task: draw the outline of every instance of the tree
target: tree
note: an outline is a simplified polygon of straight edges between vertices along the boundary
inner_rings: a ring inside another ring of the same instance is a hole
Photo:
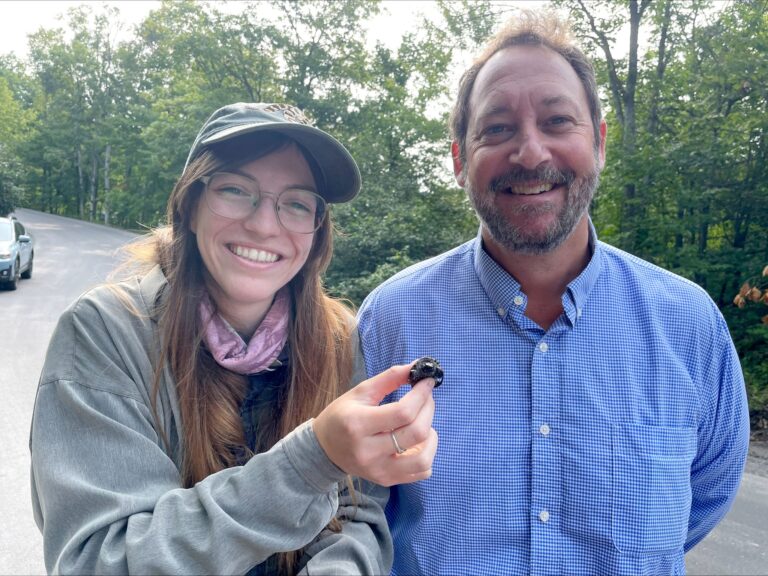
[[[14,59],[9,57],[0,60],[0,215],[5,215],[13,211],[16,206],[22,204],[25,198],[24,181],[24,164],[19,155],[20,149],[29,137],[34,120],[34,113],[24,107],[24,98],[28,96],[28,85],[20,71],[20,64]]]
[[[477,231],[477,223],[463,191],[453,182],[452,173],[446,164],[450,150],[447,126],[449,68],[454,64],[452,47],[458,44],[469,45],[466,40],[457,38],[445,22],[424,19],[418,27],[418,32],[404,35],[397,49],[390,50],[380,44],[376,46],[369,62],[369,73],[360,97],[351,103],[351,114],[338,126],[361,168],[364,184],[361,197],[338,211],[340,227],[345,232],[337,244],[334,260],[328,275],[328,284],[337,293],[358,304],[373,287],[405,266],[435,255],[472,237]],[[442,13],[442,19],[453,17],[449,10]]]
[[[746,280],[742,285],[733,300],[733,304],[740,310],[744,311],[744,327],[740,334],[740,349],[747,388],[750,407],[753,418],[753,427],[765,426],[765,422],[768,421],[768,345],[768,314],[764,314],[765,310],[764,306],[768,305],[768,266],[764,266],[761,276],[754,276]],[[760,315],[760,323],[756,322],[755,315]]]
[[[102,181],[107,188],[110,176],[107,172],[99,177],[108,165],[107,154],[116,135],[112,120],[120,116],[114,93],[116,68],[115,53],[115,36],[120,26],[117,20],[118,10],[106,7],[101,13],[95,13],[86,5],[69,10],[68,17],[71,39],[67,39],[62,29],[38,31],[30,40],[31,65],[40,83],[40,96],[35,102],[39,119],[37,134],[27,149],[27,163],[40,167],[29,181],[41,193],[40,201],[49,209],[94,220],[100,217],[104,206]]]

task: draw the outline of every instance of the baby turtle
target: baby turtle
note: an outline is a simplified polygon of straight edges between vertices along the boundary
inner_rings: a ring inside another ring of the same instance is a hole
[[[428,356],[424,356],[416,361],[410,371],[409,378],[409,384],[413,385],[425,378],[433,378],[435,383],[434,388],[440,386],[443,380],[444,374],[443,370],[437,360]]]

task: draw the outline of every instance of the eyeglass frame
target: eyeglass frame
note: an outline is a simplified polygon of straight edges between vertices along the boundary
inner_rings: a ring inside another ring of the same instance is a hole
[[[276,218],[281,227],[289,232],[299,234],[312,234],[322,227],[323,222],[330,208],[329,203],[319,194],[311,190],[299,187],[288,188],[275,195],[264,192],[258,182],[254,179],[246,175],[233,172],[220,171],[207,175],[199,177],[197,180],[203,184],[203,189],[202,194],[205,198],[206,205],[213,213],[220,217],[230,220],[244,220],[252,216],[255,211],[261,206],[261,201],[265,195],[272,198],[272,203]],[[211,205],[208,194],[210,180],[221,174],[226,175],[236,176],[252,182],[258,192],[258,198],[251,194],[251,211],[246,215],[239,218],[224,215],[216,211]],[[316,209],[314,217],[314,228],[310,231],[300,231],[292,230],[285,225],[280,216],[280,210],[278,206],[278,200],[282,194],[291,190],[299,190],[313,195],[317,200]]]

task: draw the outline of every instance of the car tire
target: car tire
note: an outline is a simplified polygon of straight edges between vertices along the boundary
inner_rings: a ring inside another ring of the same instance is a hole
[[[20,269],[20,263],[17,261],[14,267],[13,272],[12,279],[7,282],[6,286],[8,290],[12,291],[17,289],[18,282],[20,278],[19,267]]]
[[[34,255],[32,255],[31,254],[29,263],[27,269],[19,276],[23,279],[32,279],[33,267]]]

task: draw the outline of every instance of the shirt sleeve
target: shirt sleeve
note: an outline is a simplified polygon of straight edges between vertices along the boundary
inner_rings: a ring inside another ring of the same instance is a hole
[[[346,476],[325,456],[308,421],[264,453],[254,456],[247,464],[214,473],[191,488],[183,488],[178,467],[164,447],[149,407],[137,390],[135,375],[117,351],[125,339],[115,338],[91,316],[86,323],[70,311],[63,316],[53,336],[36,400],[30,440],[33,510],[43,535],[46,570],[53,574],[243,574],[276,552],[302,548],[312,542],[337,512],[339,483]]]
[[[698,454],[692,465],[691,476],[692,500],[687,539],[683,550],[687,552],[703,539],[728,512],[736,496],[747,455],[749,439],[749,418],[744,380],[736,351],[723,318],[719,313],[714,350],[710,356],[701,401],[704,417],[699,429]]]

